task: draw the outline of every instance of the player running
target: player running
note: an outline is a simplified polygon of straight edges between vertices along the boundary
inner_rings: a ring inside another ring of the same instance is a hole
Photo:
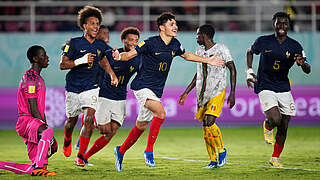
[[[79,11],[78,20],[78,26],[84,31],[84,35],[76,38],[72,38],[65,48],[63,54],[60,64],[60,70],[70,69],[66,77],[66,114],[68,119],[65,124],[65,134],[63,150],[66,157],[71,156],[71,142],[73,130],[78,118],[78,116],[82,111],[84,114],[84,124],[81,129],[80,136],[79,151],[75,160],[75,164],[79,166],[84,166],[83,155],[89,143],[92,132],[92,128],[94,120],[94,115],[96,108],[98,99],[99,87],[99,69],[100,65],[104,70],[108,72],[111,77],[111,85],[118,85],[118,79],[112,70],[108,61],[105,57],[105,53],[107,46],[105,42],[96,38],[102,18],[102,14],[99,9],[91,6],[86,6]]]
[[[123,123],[125,117],[126,111],[126,107],[127,85],[130,79],[139,69],[141,60],[141,56],[137,56],[128,61],[115,61],[112,56],[112,51],[110,50],[106,52],[106,56],[119,80],[119,83],[117,87],[111,86],[110,83],[111,80],[108,74],[106,74],[99,93],[99,97],[97,110],[95,115],[96,117],[98,128],[102,136],[97,139],[87,153],[83,157],[85,161],[108,144],[111,139],[116,133]],[[126,27],[121,33],[121,40],[124,45],[124,48],[119,49],[119,52],[127,52],[135,48],[138,42],[140,36],[140,32],[137,28],[133,27]]]
[[[122,163],[124,154],[137,140],[144,131],[151,120],[152,120],[147,143],[147,147],[144,154],[146,165],[153,167],[155,164],[153,154],[153,146],[157,138],[161,126],[165,119],[165,111],[161,103],[160,99],[162,96],[163,90],[173,58],[176,56],[180,56],[189,61],[201,62],[219,66],[224,64],[223,60],[216,57],[217,54],[209,58],[198,56],[190,52],[186,52],[179,42],[175,37],[177,36],[178,28],[173,14],[169,12],[164,12],[157,18],[157,22],[160,33],[158,36],[153,36],[144,41],[141,41],[137,47],[128,52],[123,52],[119,54],[116,50],[114,54],[115,59],[126,61],[140,55],[142,56],[142,65],[137,75],[131,83],[131,87],[134,91],[134,93],[140,104],[139,113],[137,119],[136,124],[130,132],[124,143],[120,146],[117,146],[114,150],[116,158],[116,162],[115,165],[118,172],[122,171]]]
[[[215,30],[211,25],[206,24],[201,26],[197,30],[197,42],[200,46],[196,49],[196,54],[205,57],[209,57],[217,53],[220,55],[216,56],[224,59],[226,63],[226,66],[214,66],[202,63],[198,63],[197,68],[197,72],[193,79],[179,99],[179,104],[183,105],[190,91],[195,87],[197,91],[197,104],[198,110],[195,118],[203,122],[204,138],[206,146],[211,162],[203,168],[217,168],[221,167],[226,163],[227,151],[223,144],[222,137],[219,127],[215,123],[216,120],[220,115],[225,98],[227,82],[226,83],[227,75],[226,67],[230,70],[230,78],[231,90],[227,101],[230,109],[235,105],[236,69],[228,48],[224,44],[219,44],[213,41]],[[217,148],[219,157],[219,161],[217,163],[216,152],[216,146]]]
[[[263,124],[265,141],[269,144],[274,144],[274,148],[273,154],[269,161],[270,164],[275,167],[283,167],[280,163],[279,157],[283,149],[286,139],[288,126],[291,116],[295,116],[296,110],[293,98],[290,90],[290,86],[288,76],[289,69],[293,66],[295,62],[302,68],[303,72],[310,74],[311,68],[306,59],[306,57],[302,47],[297,41],[287,36],[287,32],[289,28],[290,20],[289,15],[283,12],[277,12],[273,17],[273,26],[275,33],[273,34],[258,37],[251,47],[247,51],[246,55],[247,69],[247,86],[252,88],[254,82],[254,91],[259,97],[262,108],[267,118]],[[255,75],[252,68],[253,54],[261,54],[259,64],[257,75]],[[277,132],[275,137],[276,141],[274,143],[273,130],[277,126]]]
[[[27,52],[27,56],[31,64],[31,68],[24,75],[20,83],[18,91],[18,108],[19,118],[16,125],[17,134],[22,137],[27,147],[28,154],[31,164],[21,163],[16,163],[0,161],[0,169],[3,169],[11,171],[17,174],[30,174],[33,176],[57,176],[56,172],[47,171],[48,159],[52,154],[56,152],[58,147],[55,139],[53,136],[54,133],[52,128],[49,128],[46,122],[45,109],[45,102],[46,88],[44,80],[40,75],[42,69],[48,67],[49,57],[48,57],[44,48],[35,44],[29,48]]]

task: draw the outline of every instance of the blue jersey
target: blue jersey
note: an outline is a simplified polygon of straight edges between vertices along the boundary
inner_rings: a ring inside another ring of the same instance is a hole
[[[114,100],[124,100],[126,99],[127,91],[127,85],[130,79],[139,69],[141,62],[141,56],[137,56],[133,58],[128,61],[117,61],[113,59],[112,54],[112,50],[108,50],[106,53],[106,56],[114,72],[118,78],[119,82],[118,86],[116,87],[111,85],[111,80],[110,76],[106,71],[105,74],[104,79],[99,93],[99,97],[103,97]],[[118,50],[120,53],[124,51],[122,48]]]
[[[252,52],[256,54],[261,54],[259,64],[257,75],[257,83],[255,83],[254,89],[255,93],[259,93],[263,90],[270,90],[276,92],[286,92],[290,91],[290,86],[288,76],[289,69],[292,67],[295,62],[294,57],[295,54],[299,54],[305,57],[302,46],[296,41],[288,37],[285,41],[280,44],[277,40],[274,33],[273,35],[268,35],[259,37],[254,43],[251,48]]]
[[[99,87],[101,87],[103,82],[106,71],[100,66],[99,65],[99,70],[98,74],[99,80]],[[112,50],[112,46],[111,48],[108,44],[106,44],[107,48],[106,46],[106,51],[111,50]]]
[[[71,60],[75,60],[82,57],[88,53],[96,54],[93,63],[89,64],[82,64],[74,67],[67,73],[66,78],[66,85],[65,87],[67,91],[77,93],[81,93],[81,92],[96,88],[98,87],[99,79],[98,74],[99,76],[99,70],[100,66],[99,61],[105,56],[105,52],[107,47],[107,45],[104,41],[97,39],[91,44],[88,40],[83,37],[72,38],[67,44],[63,53],[63,55],[68,57]]]
[[[160,36],[153,36],[145,40],[140,42],[136,48],[137,54],[142,56],[142,65],[140,70],[137,75],[134,79],[131,84],[131,89],[135,90],[139,90],[145,88],[152,90],[157,96],[157,97],[161,98],[165,84],[172,61],[175,56],[179,56],[185,53],[185,51],[182,47],[179,41],[175,38],[172,39],[170,43],[166,45]]]

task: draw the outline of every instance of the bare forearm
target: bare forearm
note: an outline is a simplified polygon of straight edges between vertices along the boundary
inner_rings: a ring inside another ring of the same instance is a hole
[[[114,74],[114,72],[111,67],[108,60],[105,58],[103,58],[100,62],[100,64],[104,70],[110,74],[110,75]]]
[[[208,58],[199,56],[191,52],[186,52],[182,55],[181,55],[185,60],[190,61],[197,62],[206,63],[208,62]]]
[[[236,82],[236,74],[237,74],[235,65],[234,65],[233,61],[229,62],[228,62],[226,66],[227,66],[230,72],[230,79],[231,93],[234,93],[235,92]]]
[[[253,56],[253,52],[250,50],[252,49],[248,49],[246,55],[246,59],[247,69],[252,68]]]
[[[43,117],[42,116],[38,108],[37,99],[35,98],[30,98],[29,100],[28,98],[28,103],[30,112],[32,116],[33,117],[39,119],[40,119],[45,122],[46,122],[45,118]]]
[[[134,49],[127,52],[124,52],[120,53],[120,60],[123,61],[127,61],[137,56],[138,54],[136,50]]]
[[[68,58],[64,56],[61,57],[60,66],[60,70],[64,70],[73,68],[74,66],[75,68],[75,65],[74,61],[73,61]]]
[[[196,73],[193,78],[192,80],[186,89],[183,94],[189,94],[189,93],[196,85],[196,81],[197,73]]]

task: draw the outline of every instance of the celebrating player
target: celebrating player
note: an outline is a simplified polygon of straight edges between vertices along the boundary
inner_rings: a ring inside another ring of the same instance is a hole
[[[109,32],[108,28],[104,25],[100,25],[99,32],[98,31],[97,39],[103,40],[104,42],[108,43],[109,41]],[[101,87],[101,84],[103,81],[105,73],[105,71],[100,65],[99,72],[99,87]],[[75,143],[75,149],[77,150],[79,149],[80,137],[79,138],[76,145]],[[82,114],[81,123],[81,128],[83,125],[83,121],[84,117]],[[106,50],[112,49],[108,44]],[[86,165],[89,165],[87,161],[85,161]],[[95,126],[93,123],[93,129],[94,131]],[[63,51],[64,49],[64,48],[62,49]],[[63,46],[65,47],[65,45]]]
[[[265,141],[269,144],[273,144],[274,146],[274,150],[269,162],[272,166],[281,167],[279,157],[283,149],[285,143],[289,121],[296,113],[294,101],[290,90],[290,86],[288,76],[289,69],[293,66],[295,61],[299,67],[300,65],[304,73],[310,73],[311,68],[306,59],[306,57],[302,47],[297,41],[287,36],[287,32],[289,28],[290,20],[289,15],[283,12],[277,12],[273,17],[273,27],[275,32],[274,34],[258,37],[251,47],[247,51],[246,55],[247,69],[247,86],[252,88],[254,82],[254,92],[259,95],[260,102],[267,119],[263,123]],[[252,68],[253,54],[261,54],[259,64],[257,75],[255,75]],[[275,144],[274,145],[273,129],[277,127],[276,139]]]
[[[18,108],[19,118],[16,125],[17,134],[22,137],[27,147],[28,154],[31,164],[6,162],[0,161],[0,169],[5,169],[13,172],[17,174],[30,174],[33,176],[57,176],[56,172],[47,171],[48,158],[57,151],[57,144],[53,134],[54,134],[53,129],[49,128],[46,121],[45,110],[45,101],[46,89],[44,80],[40,75],[42,69],[48,67],[49,57],[48,57],[44,48],[35,44],[29,48],[27,52],[27,56],[31,64],[31,68],[24,75],[20,83],[18,91]]]
[[[197,68],[197,72],[193,79],[179,99],[179,104],[184,105],[185,100],[190,91],[196,86],[197,94],[197,102],[198,110],[195,118],[203,122],[204,138],[206,146],[211,162],[203,168],[215,168],[222,167],[226,162],[227,151],[223,144],[222,137],[219,127],[215,123],[217,117],[219,117],[223,106],[226,93],[226,82],[227,76],[226,65],[230,71],[230,78],[231,90],[227,101],[230,109],[234,106],[235,102],[236,71],[236,69],[231,56],[229,50],[225,45],[214,42],[213,39],[215,33],[215,29],[210,25],[206,24],[199,27],[197,31],[197,42],[200,46],[196,49],[196,54],[205,57],[209,57],[216,53],[219,53],[218,57],[220,57],[225,60],[226,66],[217,67],[202,63],[198,63]],[[215,146],[217,147],[219,158],[219,162],[217,162]]]
[[[66,157],[71,156],[71,142],[73,129],[77,121],[79,115],[83,110],[84,116],[84,124],[81,129],[80,136],[79,151],[75,160],[75,164],[79,166],[84,166],[83,157],[82,157],[89,143],[92,132],[92,128],[94,120],[94,115],[97,104],[99,89],[99,69],[100,65],[104,70],[108,72],[111,77],[111,85],[118,85],[118,79],[112,70],[108,61],[105,56],[106,47],[107,47],[105,42],[96,38],[102,18],[102,14],[99,9],[91,6],[86,6],[79,11],[78,22],[79,27],[84,31],[84,35],[76,38],[72,38],[65,48],[60,64],[60,70],[70,69],[66,77],[66,114],[68,118],[65,124],[65,134],[63,150]]]
[[[209,58],[198,56],[190,52],[186,52],[179,42],[175,37],[177,36],[178,28],[173,14],[169,12],[163,12],[157,19],[158,27],[160,31],[160,35],[151,37],[145,41],[141,41],[137,47],[128,52],[123,52],[119,54],[116,50],[114,54],[115,59],[125,61],[135,57],[138,55],[142,55],[142,65],[137,75],[131,83],[131,87],[134,91],[134,93],[140,104],[139,113],[137,119],[136,124],[130,132],[124,143],[120,146],[118,146],[114,149],[116,157],[116,161],[115,165],[117,171],[122,171],[122,161],[125,153],[137,140],[147,127],[148,123],[152,120],[148,138],[147,147],[144,153],[145,161],[148,166],[155,166],[153,154],[153,146],[157,138],[161,126],[165,119],[165,111],[160,100],[172,61],[175,56],[180,56],[189,61],[208,63],[212,65],[223,65],[224,63],[223,59],[217,58],[217,54]]]
[[[116,87],[110,85],[111,78],[106,74],[99,93],[98,107],[97,108],[96,115],[97,124],[100,132],[102,136],[98,138],[88,152],[83,156],[85,161],[108,144],[111,139],[123,123],[125,117],[126,111],[126,107],[127,85],[131,77],[138,71],[140,64],[141,60],[141,56],[137,56],[128,61],[115,61],[112,56],[112,51],[110,50],[106,52],[106,56],[119,80],[118,86]],[[137,44],[139,39],[140,33],[138,29],[134,27],[126,27],[121,33],[121,40],[125,47],[118,50],[121,52],[127,52],[135,48]]]

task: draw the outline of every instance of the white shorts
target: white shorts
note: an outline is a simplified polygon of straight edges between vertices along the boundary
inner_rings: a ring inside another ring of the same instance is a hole
[[[264,112],[268,110],[273,107],[277,106],[279,109],[281,114],[283,114],[291,116],[295,116],[296,114],[296,110],[295,105],[291,92],[284,92],[278,93],[268,90],[263,90],[258,94],[262,108]]]
[[[148,121],[148,122],[152,120],[153,116],[153,114],[149,109],[144,106],[146,102],[147,99],[149,99],[161,102],[159,98],[149,89],[148,88],[144,88],[136,91],[134,91],[134,93],[140,105],[139,111],[137,119],[137,121],[143,122],[144,121]]]
[[[95,114],[97,124],[100,125],[104,125],[112,121],[113,120],[117,122],[121,125],[122,125],[126,114],[126,100],[113,100],[102,97],[99,97],[98,102],[97,110]]]
[[[92,108],[96,110],[97,106],[98,97],[99,91],[100,88],[97,88],[79,93],[70,92],[66,91],[66,115],[68,118],[71,117],[76,117],[82,113],[83,112],[83,108],[88,107]]]

